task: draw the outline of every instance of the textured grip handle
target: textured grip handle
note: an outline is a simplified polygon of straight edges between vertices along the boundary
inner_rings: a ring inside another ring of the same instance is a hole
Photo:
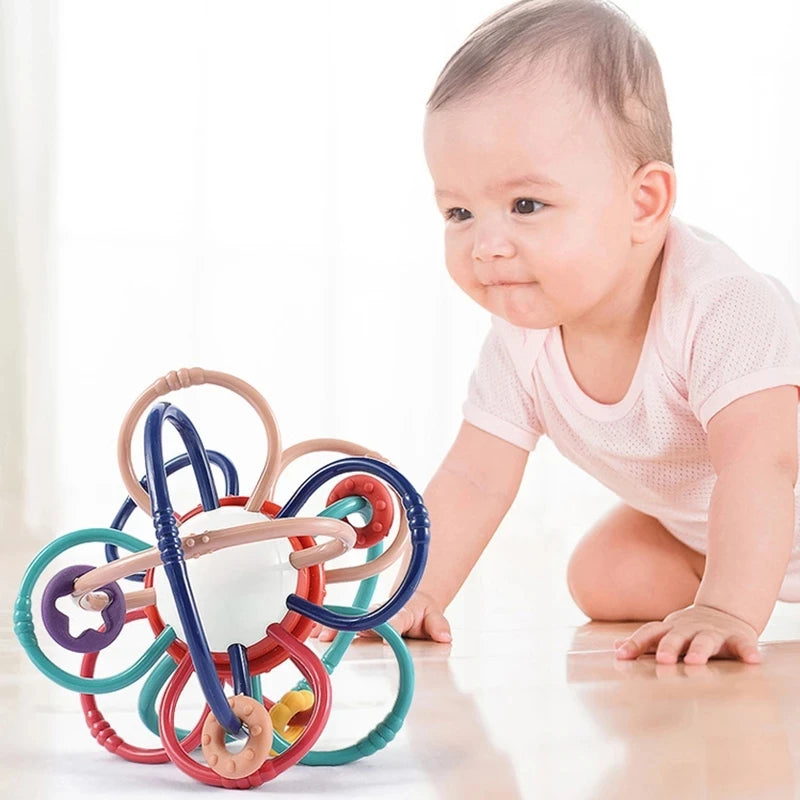
[[[151,386],[151,390],[157,392],[157,398],[168,392],[205,384],[206,380],[205,371],[201,368],[195,367],[193,368],[182,368],[176,371],[170,371],[164,377],[160,378]]]

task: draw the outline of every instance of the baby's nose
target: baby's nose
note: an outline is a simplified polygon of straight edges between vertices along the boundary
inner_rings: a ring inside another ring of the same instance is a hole
[[[495,260],[499,258],[508,258],[513,256],[515,252],[515,247],[511,238],[502,225],[496,224],[492,225],[476,226],[475,235],[472,251],[473,260],[485,262]]]

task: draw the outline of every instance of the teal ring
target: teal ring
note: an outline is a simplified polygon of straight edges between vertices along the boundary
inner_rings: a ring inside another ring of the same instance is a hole
[[[397,697],[390,712],[364,737],[353,745],[330,751],[310,751],[299,763],[309,766],[334,766],[346,764],[371,755],[384,747],[394,738],[401,728],[410,707],[414,686],[414,669],[412,659],[401,637],[387,622],[380,625],[375,629],[390,645],[398,661],[399,671],[399,681]],[[358,615],[366,613],[366,608],[335,606],[325,607],[333,611],[342,614]],[[273,749],[280,754],[289,748],[290,743],[273,731]]]
[[[44,654],[39,646],[35,633],[31,608],[31,595],[36,582],[53,559],[72,547],[87,543],[111,543],[135,553],[148,549],[152,546],[121,531],[108,528],[89,528],[66,534],[56,539],[40,551],[26,570],[14,608],[14,631],[20,643],[33,663],[40,671],[57,684],[70,690],[83,693],[98,694],[113,692],[131,685],[150,670],[176,637],[174,630],[168,625],[144,653],[131,667],[116,675],[103,678],[83,678],[67,672],[59,667]]]

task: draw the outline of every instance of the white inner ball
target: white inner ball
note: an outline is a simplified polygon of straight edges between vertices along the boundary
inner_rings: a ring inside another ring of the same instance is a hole
[[[287,612],[285,599],[296,590],[297,572],[288,561],[292,548],[287,538],[283,538],[225,548],[196,558],[187,559],[186,564],[192,591],[209,644],[213,651],[226,651],[230,644],[237,643],[250,646],[264,638],[267,625],[281,620]],[[269,520],[263,514],[246,511],[240,507],[225,506],[208,512],[202,512],[181,525],[181,536]],[[164,622],[174,628],[179,638],[186,640],[169,582],[162,567],[155,569],[154,580],[158,609]]]

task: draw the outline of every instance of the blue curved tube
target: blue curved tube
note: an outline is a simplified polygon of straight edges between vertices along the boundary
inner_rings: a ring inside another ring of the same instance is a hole
[[[209,458],[196,429],[188,416],[177,407],[165,402],[155,405],[148,417],[148,422],[153,418],[158,418],[157,427],[158,448],[160,460],[159,478],[164,477],[162,491],[154,491],[150,474],[147,470],[148,449],[153,447],[155,437],[151,434],[151,438],[147,437],[147,423],[145,431],[145,444],[146,478],[152,506],[154,494],[169,504],[169,496],[166,484],[166,467],[163,461],[162,436],[163,423],[169,421],[178,432],[187,450],[187,454],[194,473],[204,510],[214,510],[220,506],[210,467]]]
[[[218,451],[207,450],[208,460],[219,467],[223,474],[225,485],[225,496],[237,495],[239,490],[238,475],[232,461]],[[137,506],[133,499],[128,496],[118,511],[109,528],[123,530],[124,526]],[[167,477],[191,464],[190,459],[186,452],[168,461],[165,468]],[[105,547],[105,554],[108,562],[119,559],[119,550],[115,545],[108,543]],[[143,582],[144,578],[144,572],[129,575],[128,580]],[[147,492],[147,480],[146,476],[139,481],[142,488]]]
[[[333,612],[293,593],[288,597],[286,604],[289,609],[298,612],[323,625],[343,631],[357,631],[375,628],[387,621],[403,607],[419,583],[425,566],[430,537],[430,521],[422,498],[412,485],[398,470],[382,461],[364,457],[353,457],[339,460],[321,468],[304,482],[276,516],[281,518],[294,516],[314,492],[329,479],[345,472],[363,471],[381,478],[392,486],[399,496],[405,510],[409,526],[412,554],[406,574],[394,595],[385,603],[371,612],[354,616]]]
[[[238,718],[231,709],[222,690],[192,591],[167,485],[162,443],[163,425],[168,421],[176,428],[184,443],[196,475],[204,506],[208,503],[213,509],[219,506],[213,487],[208,459],[198,433],[189,419],[180,409],[166,402],[158,402],[149,412],[144,429],[146,475],[157,542],[165,572],[171,587],[194,667],[204,695],[217,720],[227,732],[238,738],[244,738],[247,734]]]
[[[227,650],[229,656],[233,683],[233,691],[234,695],[244,694],[251,697],[251,679],[246,647],[240,643],[234,643],[229,646]]]

